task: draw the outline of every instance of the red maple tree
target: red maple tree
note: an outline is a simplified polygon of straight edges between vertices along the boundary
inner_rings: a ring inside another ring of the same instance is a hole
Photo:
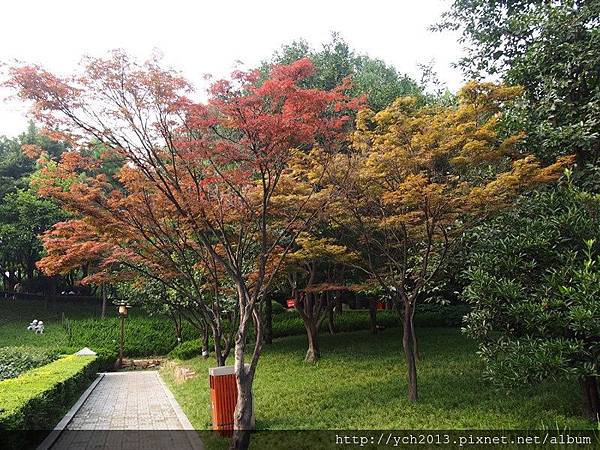
[[[263,327],[257,310],[294,239],[336,192],[319,184],[331,158],[343,144],[352,113],[362,102],[346,97],[348,83],[329,91],[303,88],[298,83],[314,72],[310,60],[300,60],[288,66],[276,66],[267,80],[261,83],[257,72],[235,72],[230,79],[213,83],[206,104],[196,102],[190,97],[191,85],[174,71],[161,68],[156,58],[140,65],[121,52],[114,52],[109,59],[88,58],[83,61],[81,72],[69,78],[58,77],[37,66],[14,67],[9,83],[23,99],[33,101],[35,118],[82,149],[96,141],[124,160],[121,167],[113,176],[102,173],[102,158],[86,155],[80,149],[66,154],[60,166],[68,173],[58,178],[72,181],[71,187],[53,186],[46,193],[69,203],[71,209],[102,235],[119,236],[124,248],[145,248],[149,252],[164,235],[177,236],[175,240],[180,247],[179,258],[213,258],[228,276],[236,291],[239,322],[235,339],[235,369],[238,391],[233,446],[240,449],[246,446],[252,419],[252,385],[262,346]],[[125,245],[132,235],[120,236],[126,223],[139,223],[137,238]],[[248,348],[251,326],[254,327],[252,350]],[[111,177],[119,179],[118,189],[111,181]],[[161,232],[170,226],[169,234]]]

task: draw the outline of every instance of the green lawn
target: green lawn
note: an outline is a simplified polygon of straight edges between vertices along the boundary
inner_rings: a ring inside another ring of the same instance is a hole
[[[321,336],[323,359],[314,365],[304,364],[305,338],[301,336],[279,339],[265,349],[260,361],[255,382],[255,407],[258,429],[533,429],[595,429],[599,426],[580,417],[580,397],[576,383],[551,383],[504,392],[496,390],[482,378],[482,366],[475,353],[475,346],[456,329],[440,328],[419,329],[420,348],[419,377],[420,401],[415,405],[406,400],[405,366],[402,355],[400,329],[389,329],[375,337],[364,331]],[[199,429],[210,428],[210,403],[207,370],[214,362],[195,358],[178,364],[189,367],[199,374],[198,378],[177,384],[174,379],[172,367],[162,369],[162,374],[194,426]]]

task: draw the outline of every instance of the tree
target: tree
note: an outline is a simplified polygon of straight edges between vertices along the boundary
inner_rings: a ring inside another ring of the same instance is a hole
[[[47,280],[34,280],[35,272],[35,262],[39,259],[42,248],[38,236],[56,222],[64,218],[64,214],[52,202],[38,198],[29,187],[30,181],[36,170],[35,158],[42,153],[48,158],[57,158],[67,147],[64,142],[55,141],[39,133],[31,122],[27,130],[16,139],[0,138],[0,268],[5,290],[12,290],[17,283],[26,282],[22,287],[26,290],[46,290]]]
[[[290,169],[290,161],[311,154],[313,160],[326,166],[344,139],[344,133],[351,119],[350,112],[360,104],[346,97],[347,83],[329,91],[299,87],[299,82],[313,73],[313,65],[307,60],[273,68],[270,78],[259,84],[258,72],[235,72],[230,80],[217,81],[211,88],[208,104],[199,104],[189,98],[190,85],[174,71],[162,69],[157,59],[139,65],[121,52],[114,52],[110,59],[85,59],[82,74],[68,79],[57,77],[36,66],[14,67],[10,83],[22,98],[33,101],[38,119],[69,134],[73,142],[98,141],[122,157],[125,163],[119,173],[120,183],[129,185],[128,193],[109,188],[104,174],[84,178],[89,185],[79,203],[80,215],[94,218],[94,226],[116,235],[121,234],[121,224],[140,222],[138,239],[145,239],[148,252],[167,226],[177,237],[174,248],[185,242],[172,266],[176,268],[191,253],[207,252],[223,269],[236,289],[239,321],[235,339],[235,371],[238,394],[234,422],[233,448],[247,448],[252,420],[252,385],[262,348],[262,325],[258,309],[297,234],[311,221],[318,204],[326,203],[334,192],[321,186],[319,175],[312,179],[300,178],[304,172]],[[69,153],[65,168],[100,164],[93,158]],[[247,349],[252,326],[254,330],[252,351]],[[146,222],[154,224],[147,240]],[[106,213],[105,204],[119,215]],[[55,195],[64,196],[64,191],[54,188]]]
[[[156,308],[156,301],[162,301],[166,309],[183,315],[199,332],[206,344],[208,332],[212,334],[217,365],[223,366],[233,344],[232,334],[238,316],[231,309],[231,288],[227,289],[222,273],[215,265],[215,261],[198,246],[186,244],[169,209],[155,203],[147,192],[140,197],[137,184],[123,177],[120,184],[106,182],[103,172],[100,181],[107,193],[107,197],[96,196],[92,202],[86,204],[98,191],[97,178],[85,176],[93,166],[84,165],[81,172],[68,163],[78,156],[69,154],[65,161],[43,169],[40,174],[40,192],[53,198],[74,214],[85,215],[83,219],[73,219],[58,223],[42,236],[46,254],[38,263],[38,267],[48,275],[63,274],[86,267],[81,283],[112,287],[113,292],[118,286],[127,286],[130,294],[145,288],[146,308]],[[64,179],[77,180],[77,184],[70,183],[64,184]]]
[[[479,342],[479,354],[486,363],[486,375],[497,384],[504,386],[536,382],[549,378],[553,379],[566,378],[578,381],[581,387],[585,414],[593,420],[598,420],[600,409],[598,382],[600,347],[600,303],[598,299],[600,284],[600,221],[600,197],[577,188],[569,180],[555,190],[544,192],[520,200],[519,208],[507,212],[474,230],[466,277],[469,283],[464,292],[464,298],[473,305],[473,310],[466,318],[464,331]]]
[[[438,28],[460,30],[463,42],[468,45],[468,53],[459,64],[472,76],[484,76],[488,74],[500,74],[507,83],[524,86],[525,94],[511,114],[516,122],[526,130],[527,136],[524,145],[546,160],[551,160],[557,155],[576,153],[580,163],[597,161],[600,132],[600,3],[594,0],[569,0],[551,1],[519,0],[503,1],[455,0]]]
[[[314,236],[304,231],[296,240],[298,246],[294,251],[289,253],[286,259],[287,271],[295,302],[295,307],[301,317],[307,333],[308,347],[305,359],[306,362],[315,362],[321,357],[318,342],[318,332],[321,325],[327,317],[330,321],[330,327],[333,327],[333,319],[334,295],[340,291],[348,289],[343,283],[343,268],[345,263],[354,261],[355,257],[346,247],[338,244],[334,239]]]
[[[362,256],[362,268],[392,300],[402,318],[403,328],[403,347],[407,363],[410,401],[417,401],[416,338],[413,319],[417,302],[443,268],[457,240],[465,230],[511,203],[514,197],[528,187],[557,179],[571,159],[564,158],[545,168],[532,156],[514,150],[520,135],[502,135],[500,108],[519,94],[520,89],[489,84],[468,83],[460,92],[458,106],[418,106],[415,98],[401,98],[379,113],[368,110],[359,111],[353,139],[353,153],[338,157],[337,167],[347,167],[350,174],[342,180],[344,187],[331,217],[332,223],[344,230],[348,247]],[[339,183],[334,177],[330,182]]]
[[[38,236],[57,222],[65,218],[65,214],[51,201],[39,198],[31,191],[20,190],[7,194],[0,202],[0,270],[4,279],[5,289],[12,290],[16,283],[27,282],[27,290],[32,287],[37,262],[41,256],[43,248]]]
[[[365,95],[370,108],[376,111],[383,109],[400,96],[415,96],[419,98],[424,98],[423,88],[407,75],[399,73],[394,67],[387,64],[381,60],[372,58],[364,54],[357,54],[338,33],[332,33],[331,40],[323,45],[320,50],[315,50],[304,40],[294,41],[275,52],[269,60],[262,63],[261,72],[266,75],[273,65],[284,64],[290,64],[300,59],[307,58],[311,60],[315,67],[314,74],[302,81],[302,85],[306,87],[328,90],[332,89],[342,83],[346,77],[352,77],[352,86],[350,93],[354,97]]]
[[[36,168],[35,160],[43,152],[49,159],[57,159],[68,147],[65,142],[54,140],[40,133],[36,128],[33,122],[30,122],[27,131],[23,133],[16,139],[10,139],[6,137],[0,137],[0,201],[7,193],[14,192],[18,189],[27,190],[30,176],[35,172]]]

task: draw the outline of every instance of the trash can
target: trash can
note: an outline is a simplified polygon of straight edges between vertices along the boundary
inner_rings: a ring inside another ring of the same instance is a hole
[[[232,435],[234,420],[234,413],[237,400],[237,389],[235,375],[234,366],[225,366],[221,367],[209,368],[209,377],[211,397],[212,423],[212,429],[224,436]],[[245,366],[249,369],[249,363]]]

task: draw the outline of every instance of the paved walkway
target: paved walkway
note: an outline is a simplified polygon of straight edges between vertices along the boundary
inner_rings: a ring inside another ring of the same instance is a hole
[[[191,424],[156,371],[133,371],[100,374],[98,380],[85,392],[77,403],[59,424],[54,432],[54,440],[51,436],[39,447],[55,449],[146,449],[163,448],[171,450],[178,449],[202,449],[202,444]]]

